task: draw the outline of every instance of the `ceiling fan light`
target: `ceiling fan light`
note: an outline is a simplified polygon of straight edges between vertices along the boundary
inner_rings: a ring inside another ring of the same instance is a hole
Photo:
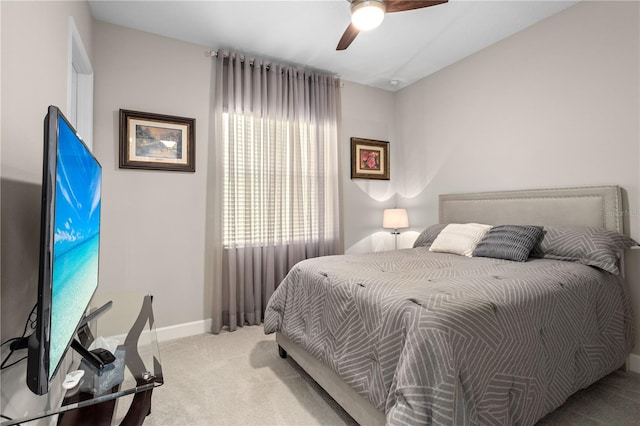
[[[384,5],[381,1],[373,0],[367,0],[365,1],[357,1],[352,4],[351,13],[352,14],[351,18],[353,25],[361,31],[365,31],[373,29],[380,25],[384,19],[385,9],[386,9]]]

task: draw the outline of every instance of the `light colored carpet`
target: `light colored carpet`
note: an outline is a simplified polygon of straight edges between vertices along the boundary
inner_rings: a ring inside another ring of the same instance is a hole
[[[166,383],[153,391],[152,414],[146,418],[145,425],[156,426],[187,425],[355,425],[354,421],[311,379],[292,360],[279,358],[274,335],[264,335],[262,326],[249,326],[231,333],[225,332],[219,335],[204,334],[160,344],[161,361]],[[543,419],[541,424],[554,425],[638,425],[640,417],[640,375],[617,371],[572,397],[560,408]],[[129,401],[120,401],[118,413],[128,405]]]
[[[291,360],[279,358],[275,335],[265,335],[262,326],[246,326],[231,333],[225,332],[218,335],[204,334],[160,344],[160,353],[165,383],[153,391],[152,410],[144,425],[155,426],[184,425],[352,425],[356,424],[336,403]],[[118,401],[118,415],[130,402]]]

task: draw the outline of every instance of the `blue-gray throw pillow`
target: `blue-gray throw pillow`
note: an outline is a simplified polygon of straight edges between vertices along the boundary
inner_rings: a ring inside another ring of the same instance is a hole
[[[439,234],[446,226],[446,224],[434,224],[423,230],[414,243],[413,248],[420,247],[430,246]]]
[[[477,245],[472,255],[474,257],[486,257],[503,259],[523,262],[527,260],[531,252],[543,235],[543,228],[539,226],[499,225],[492,228]]]

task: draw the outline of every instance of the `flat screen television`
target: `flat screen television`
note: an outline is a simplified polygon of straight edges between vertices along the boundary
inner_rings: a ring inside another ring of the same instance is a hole
[[[81,322],[98,285],[98,274],[102,170],[99,163],[57,107],[50,106],[44,121],[44,141],[38,293],[37,298],[37,324],[35,332],[28,339],[27,384],[32,392],[41,395],[49,391],[49,383],[56,373],[67,350],[75,338],[78,326]]]

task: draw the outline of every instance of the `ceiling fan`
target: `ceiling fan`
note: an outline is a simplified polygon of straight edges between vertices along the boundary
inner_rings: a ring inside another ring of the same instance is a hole
[[[399,12],[423,8],[437,5],[447,3],[447,0],[423,1],[421,0],[348,0],[351,4],[351,9],[352,21],[342,36],[337,46],[336,50],[345,50],[353,41],[360,32],[372,29],[378,26],[384,18],[385,13]]]

